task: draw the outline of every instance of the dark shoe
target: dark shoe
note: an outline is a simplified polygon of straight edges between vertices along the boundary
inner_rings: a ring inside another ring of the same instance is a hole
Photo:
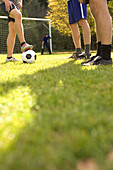
[[[81,63],[83,66],[91,65],[94,61],[94,59],[98,56],[96,55],[93,56],[88,60]]]
[[[83,53],[79,54],[79,58],[82,59],[90,59],[91,53],[86,54],[84,51]]]
[[[94,65],[112,65],[112,58],[111,58],[108,60],[103,59],[101,56],[97,56],[94,61],[93,64]]]
[[[68,59],[74,59],[79,55],[77,53],[73,53],[72,56],[68,57]]]
[[[80,54],[75,53],[71,54],[73,55],[68,58],[71,59],[69,58],[77,60],[80,59],[86,59],[90,58],[91,54],[87,54],[84,52]]]

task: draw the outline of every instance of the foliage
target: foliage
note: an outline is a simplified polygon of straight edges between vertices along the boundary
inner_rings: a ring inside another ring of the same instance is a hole
[[[48,0],[49,5],[48,6],[50,10],[49,11],[47,17],[49,16],[49,17],[52,21],[52,27],[56,27],[54,28],[56,29],[61,32],[61,33],[70,35],[71,33],[68,22],[68,17],[67,4],[66,0]]]
[[[31,64],[24,64],[21,62],[11,63],[5,63],[6,55],[0,55],[0,70],[1,74],[0,81],[0,169],[3,170],[56,170],[71,170],[75,169],[78,162],[83,160],[87,160],[87,158],[91,158],[96,161],[99,167],[99,170],[113,170],[113,162],[107,162],[108,158],[108,153],[110,153],[113,148],[113,75],[112,77],[113,67],[107,66],[103,66],[97,67],[93,66],[85,67],[81,67],[81,61],[69,60],[66,58],[71,54],[65,54],[61,54],[43,55],[37,54],[37,59],[35,63]],[[15,54],[14,57],[20,58],[20,54]]]
[[[48,0],[49,11],[48,12],[47,17],[51,17],[50,18],[52,22],[52,26],[59,31],[64,34],[71,35],[71,31],[69,27],[68,21],[68,17],[67,2],[66,0]],[[95,34],[95,26],[94,21],[90,12],[89,6],[88,4],[87,19],[90,26],[91,32],[93,34]],[[113,1],[110,1],[108,4],[108,5],[110,12],[110,13],[113,18]]]

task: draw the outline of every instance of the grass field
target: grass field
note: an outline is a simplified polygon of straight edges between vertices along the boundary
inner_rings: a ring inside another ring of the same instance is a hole
[[[5,63],[6,55],[0,55],[0,170],[95,170],[96,168],[100,170],[113,170],[113,66],[91,66],[83,67],[80,65],[81,61],[70,60],[66,58],[71,54],[61,54],[48,55],[43,55],[37,54],[37,59],[35,63],[31,64],[23,64],[22,62],[10,63]],[[22,55],[18,54],[13,56],[20,59]]]

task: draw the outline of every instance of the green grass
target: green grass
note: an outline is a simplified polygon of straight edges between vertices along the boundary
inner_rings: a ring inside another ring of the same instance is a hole
[[[5,63],[6,55],[0,55],[0,170],[76,170],[76,166],[79,161],[86,160],[90,158],[95,160],[101,170],[109,170],[113,169],[113,163],[109,163],[107,162],[109,152],[113,149],[113,66],[103,66],[95,67],[97,66],[81,67],[81,61],[77,61],[66,59],[71,54],[63,54],[43,55],[37,54],[37,59],[35,63],[31,64],[23,64],[22,62],[10,63]],[[20,59],[21,55],[19,54],[13,56]]]

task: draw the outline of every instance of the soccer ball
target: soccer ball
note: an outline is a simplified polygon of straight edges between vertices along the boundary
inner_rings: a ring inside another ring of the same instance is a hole
[[[23,62],[26,63],[31,63],[35,62],[36,58],[36,53],[32,50],[28,50],[24,52],[23,52],[21,56]]]

